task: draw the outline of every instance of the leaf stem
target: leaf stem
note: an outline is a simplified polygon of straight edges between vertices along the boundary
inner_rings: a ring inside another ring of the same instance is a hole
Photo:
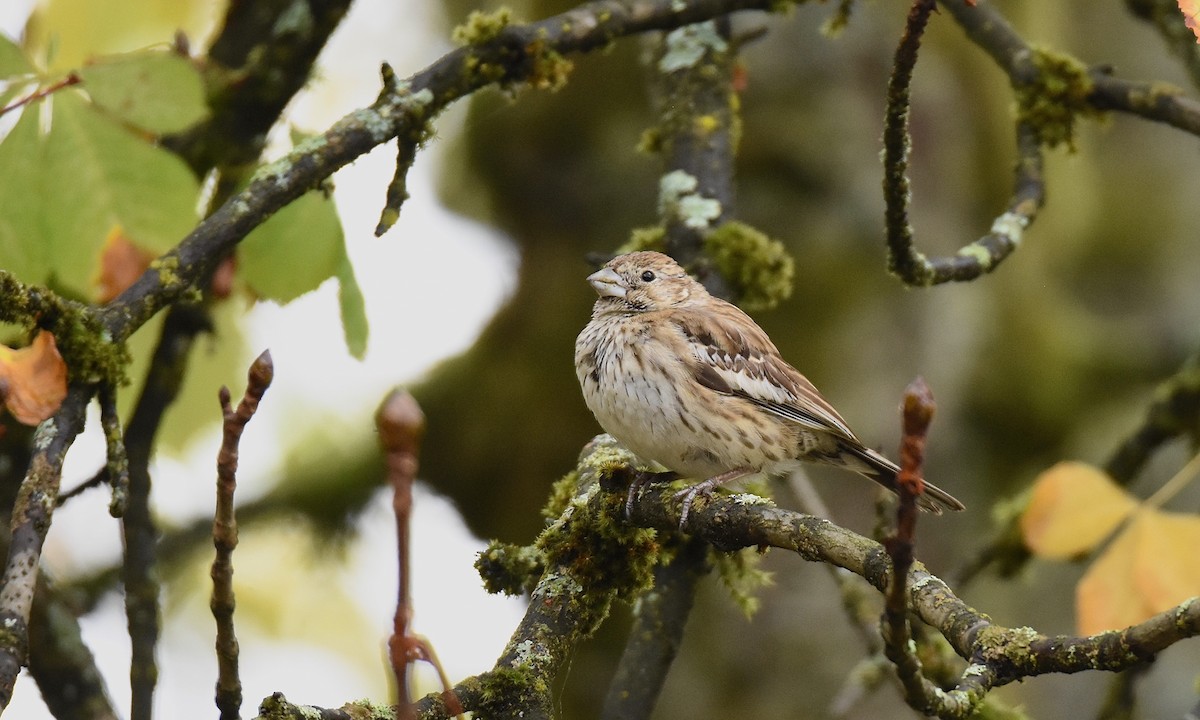
[[[1143,508],[1158,508],[1167,502],[1192,481],[1200,472],[1200,453],[1198,453],[1169,480],[1146,500],[1143,504]]]

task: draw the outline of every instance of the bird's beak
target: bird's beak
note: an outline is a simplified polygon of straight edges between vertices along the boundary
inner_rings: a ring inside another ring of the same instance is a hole
[[[604,268],[589,276],[587,280],[601,297],[613,297],[624,298],[626,295],[626,288],[621,278],[615,271],[610,268]]]

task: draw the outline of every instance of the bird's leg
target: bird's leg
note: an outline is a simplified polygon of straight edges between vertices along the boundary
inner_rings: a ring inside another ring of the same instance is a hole
[[[682,498],[681,517],[679,525],[680,531],[684,529],[694,499],[699,495],[709,497],[718,486],[756,472],[754,468],[739,467],[718,474],[691,486],[675,494],[676,499]]]
[[[656,482],[672,482],[680,476],[675,471],[655,472],[644,470],[639,470],[635,474],[629,487],[625,507],[625,515],[627,520],[631,517],[633,504],[643,487],[648,484]]]

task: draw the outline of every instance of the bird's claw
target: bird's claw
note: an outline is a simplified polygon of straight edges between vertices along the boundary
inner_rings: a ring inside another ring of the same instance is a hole
[[[658,473],[644,470],[636,472],[628,490],[625,506],[625,516],[627,520],[631,519],[633,506],[635,500],[646,485],[656,482],[671,482],[678,478],[678,474],[672,471]]]
[[[716,485],[707,481],[690,486],[676,493],[672,496],[678,500],[682,499],[679,527],[680,532],[684,530],[688,519],[691,507],[697,496],[701,496],[705,498],[711,497],[715,489]]]

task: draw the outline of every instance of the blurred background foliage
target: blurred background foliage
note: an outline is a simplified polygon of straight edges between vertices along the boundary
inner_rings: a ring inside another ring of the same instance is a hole
[[[834,4],[806,4],[785,15],[741,14],[737,32],[767,31],[744,48],[743,128],[737,166],[737,217],[786,243],[797,261],[792,298],[757,318],[790,361],[816,383],[868,443],[893,454],[899,433],[897,406],[902,388],[918,373],[932,386],[939,408],[930,440],[927,475],[967,503],[968,513],[922,521],[918,554],[938,574],[949,573],[992,535],[992,504],[1023,490],[1037,472],[1065,457],[1101,464],[1141,419],[1154,388],[1200,346],[1200,243],[1196,242],[1197,138],[1125,115],[1081,124],[1074,155],[1062,149],[1047,153],[1047,203],[1021,248],[994,273],[967,284],[910,290],[885,272],[879,136],[891,57],[907,7],[897,3],[859,3],[839,37],[821,33]],[[588,318],[594,294],[584,281],[587,254],[612,252],[637,227],[655,224],[659,159],[637,151],[640,134],[655,123],[637,39],[573,60],[570,82],[558,93],[486,90],[470,100],[463,132],[451,137],[440,180],[442,199],[454,209],[509,233],[521,256],[518,286],[470,350],[437,366],[413,389],[428,418],[421,477],[454,500],[477,535],[529,542],[543,525],[539,512],[552,482],[571,468],[582,445],[599,430],[579,396],[571,360],[574,338]],[[822,717],[863,653],[824,569],[775,552],[765,560],[775,579],[752,622],[743,618],[716,583],[706,583],[656,717]],[[913,223],[923,252],[946,254],[984,233],[1009,197],[1014,158],[1013,97],[1006,78],[946,16],[934,15],[917,68],[913,92]],[[1028,41],[1072,53],[1086,64],[1113,65],[1123,78],[1191,84],[1157,33],[1117,2],[1006,0],[998,6]],[[274,501],[329,528],[348,522],[383,476],[366,421],[358,432],[302,439]],[[1015,581],[983,576],[962,594],[1002,624],[1033,626],[1046,633],[1072,631],[1072,587],[1083,568],[1033,563]],[[564,717],[594,717],[624,636],[623,608],[573,660],[562,701]],[[1200,649],[1186,642],[1168,652],[1140,687],[1145,717],[1176,716],[1192,704]],[[1081,718],[1095,715],[1108,679],[1096,672],[1085,677],[1043,678],[998,694],[1044,718],[1067,706]],[[137,20],[96,19],[113,28],[110,51],[162,40],[176,26],[201,31],[218,16],[214,7],[139,2]],[[874,523],[874,488],[842,472],[812,471],[835,521],[867,534]],[[1179,467],[1187,447],[1161,454],[1132,488],[1144,495]],[[575,5],[561,0],[515,0],[506,3],[520,19],[542,18]],[[856,705],[849,717],[893,717],[900,699],[889,689]],[[52,1],[31,29],[76,27],[96,38],[94,24],[56,16]],[[443,2],[444,34],[481,4],[476,0]],[[35,42],[60,69],[77,66],[84,56],[56,52],[44,38]],[[232,327],[210,346],[234,358],[240,337]],[[446,267],[428,269],[445,276],[446,292],[471,293]],[[116,28],[146,28],[146,36],[118,36]],[[1194,491],[1179,502],[1190,510],[1200,501]],[[195,423],[181,405],[174,423]]]

